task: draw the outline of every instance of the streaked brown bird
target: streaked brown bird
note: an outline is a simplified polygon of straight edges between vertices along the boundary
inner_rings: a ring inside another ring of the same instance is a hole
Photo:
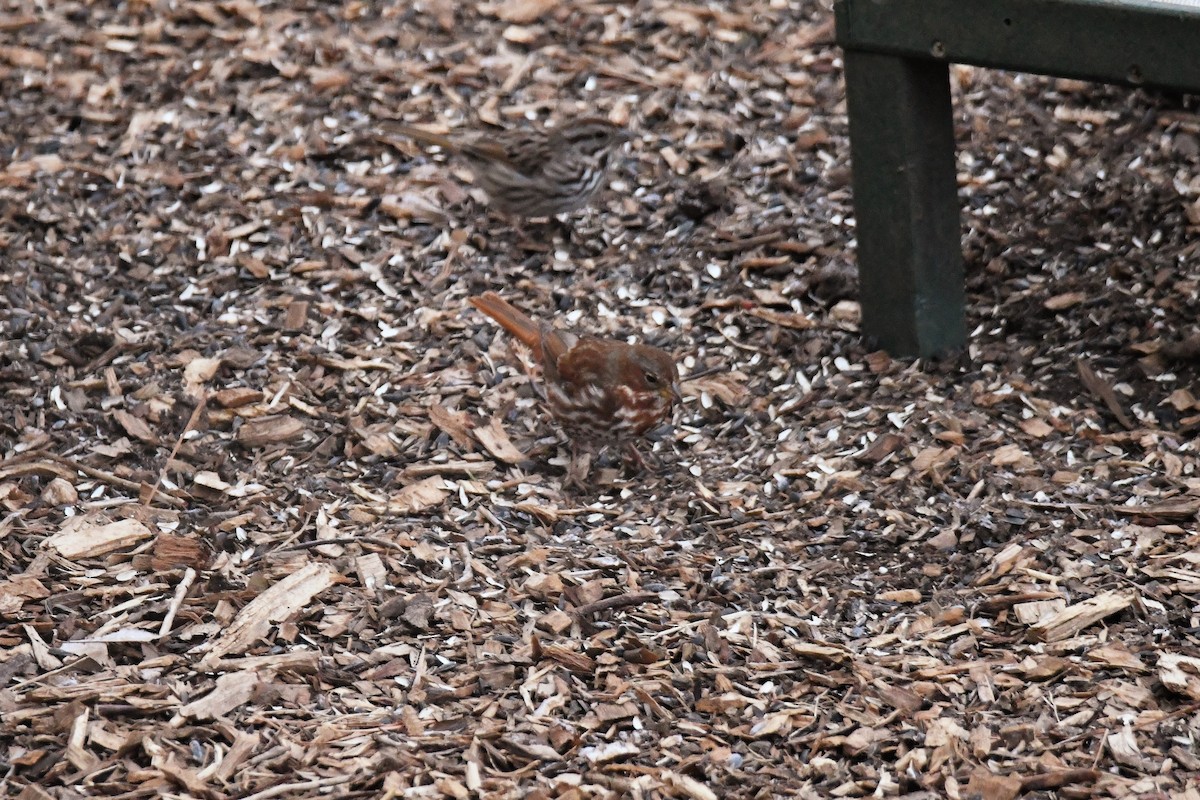
[[[634,438],[642,436],[668,418],[676,401],[680,400],[678,369],[668,352],[655,347],[575,334],[544,323],[540,325],[494,292],[470,298],[471,304],[494,320],[529,349],[543,371],[546,399],[551,412],[573,441],[583,440],[603,446],[613,444],[632,447]],[[641,463],[640,455],[633,449],[634,461]]]
[[[391,120],[383,120],[382,125],[386,131],[405,136],[424,144],[438,146],[463,158],[494,207],[505,213],[520,217],[552,216],[580,208],[588,204],[608,175],[616,150],[630,136],[625,129],[603,118],[587,117],[567,121],[550,129],[499,129],[495,131],[443,135]]]

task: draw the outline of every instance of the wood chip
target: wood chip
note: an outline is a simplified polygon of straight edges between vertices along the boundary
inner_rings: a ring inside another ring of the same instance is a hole
[[[1082,292],[1067,292],[1047,299],[1043,304],[1045,308],[1054,311],[1059,311],[1067,309],[1084,302],[1088,298]]]
[[[878,597],[885,602],[891,602],[907,604],[912,604],[921,602],[922,596],[920,591],[913,589],[906,589],[883,592]]]
[[[1173,692],[1187,696],[1194,700],[1200,701],[1200,658],[1171,653],[1163,653],[1159,656],[1158,667],[1158,677],[1164,687]]]
[[[441,477],[436,476],[426,478],[406,486],[388,500],[388,512],[401,514],[419,512],[442,504],[450,494],[447,482]]]
[[[471,432],[472,428],[469,418],[464,414],[450,410],[439,404],[435,403],[429,407],[428,412],[430,421],[453,439],[458,446],[465,449],[469,449],[473,443]]]
[[[475,437],[486,450],[496,458],[506,463],[515,464],[525,461],[526,457],[520,450],[515,447],[504,430],[498,418],[493,418],[485,425],[474,428],[472,432]]]
[[[806,330],[814,327],[815,323],[807,317],[798,313],[776,311],[772,309],[759,307],[750,310],[750,314],[773,324],[800,330]],[[784,259],[784,264],[789,259]]]
[[[93,557],[132,546],[143,540],[153,536],[153,532],[139,520],[129,518],[106,522],[102,517],[77,517],[70,520],[56,533],[47,539],[45,544],[65,558],[73,560]]]
[[[1121,406],[1111,386],[1103,379],[1084,360],[1078,360],[1076,366],[1081,380],[1085,388],[1103,402],[1105,406],[1116,418],[1121,425],[1127,429],[1134,429],[1134,425]]]
[[[545,15],[560,4],[560,0],[499,0],[495,13],[501,19],[507,22],[522,24],[532,23]]]
[[[248,702],[261,679],[257,672],[246,671],[222,674],[217,677],[216,684],[210,693],[181,707],[179,711],[180,716],[202,720],[220,717]]]
[[[259,402],[264,398],[260,390],[244,387],[219,390],[212,395],[212,401],[223,408],[237,408]]]
[[[303,436],[307,429],[305,424],[298,418],[287,415],[274,415],[249,420],[238,429],[237,441],[248,448],[263,447],[290,442]]]
[[[214,661],[231,652],[243,652],[268,633],[271,623],[285,620],[297,611],[303,608],[317,595],[333,585],[335,573],[331,568],[318,564],[309,564],[266,589],[240,611],[232,623],[212,644],[202,662],[211,665]]]
[[[153,431],[144,420],[128,412],[119,409],[114,412],[114,416],[126,433],[135,438],[151,444],[157,444],[159,440]]]
[[[1030,628],[1030,635],[1038,641],[1051,642],[1069,638],[1095,623],[1123,610],[1133,603],[1136,598],[1136,593],[1131,591],[1111,591],[1069,606],[1047,618],[1041,619]]]

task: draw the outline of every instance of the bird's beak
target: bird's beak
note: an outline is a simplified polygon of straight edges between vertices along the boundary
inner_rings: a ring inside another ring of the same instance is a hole
[[[662,392],[664,399],[670,400],[676,403],[682,404],[683,400],[679,384],[677,383],[673,383],[663,387]]]

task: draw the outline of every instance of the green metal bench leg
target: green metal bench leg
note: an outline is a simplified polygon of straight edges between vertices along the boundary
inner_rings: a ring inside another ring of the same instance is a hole
[[[948,65],[939,62],[848,50],[844,51],[864,335],[894,355],[932,356],[965,345],[964,284]]]

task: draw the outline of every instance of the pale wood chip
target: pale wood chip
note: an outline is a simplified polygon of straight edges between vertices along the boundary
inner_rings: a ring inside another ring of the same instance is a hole
[[[773,309],[761,307],[755,307],[748,312],[753,316],[773,324],[800,330],[807,330],[813,328],[816,323],[805,315],[793,312],[781,312]],[[782,263],[786,263],[791,258],[783,258]]]
[[[920,591],[915,589],[906,589],[902,590],[887,591],[879,594],[879,599],[887,602],[891,602],[909,604],[919,603],[922,599],[922,595]]]
[[[355,570],[360,583],[365,589],[381,589],[386,581],[387,569],[380,555],[376,553],[372,553],[355,558]]]
[[[1013,612],[1019,623],[1027,625],[1033,625],[1041,621],[1051,619],[1064,610],[1067,606],[1066,600],[1059,598],[1053,598],[1023,603],[1013,604]]]
[[[1094,369],[1085,361],[1081,359],[1076,362],[1078,373],[1083,384],[1086,389],[1101,400],[1109,411],[1113,414],[1121,425],[1127,429],[1133,429],[1135,425],[1125,412],[1113,389],[1110,384],[1096,373]]]
[[[977,797],[981,800],[1013,800],[1022,792],[1022,782],[1020,777],[995,774],[984,767],[977,767],[972,773],[965,791],[967,796]]]
[[[583,747],[578,754],[594,765],[603,764],[633,756],[640,752],[640,748],[629,742],[616,741],[594,746]]]
[[[398,492],[386,500],[387,512],[395,514],[402,514],[419,512],[442,504],[449,495],[450,490],[446,481],[438,476],[432,476],[410,484],[404,487]]]
[[[517,464],[527,460],[526,456],[512,443],[498,418],[492,418],[487,424],[474,428],[472,432],[474,436],[487,451],[496,458],[506,463]]]
[[[1185,695],[1193,700],[1200,701],[1200,658],[1172,653],[1161,653],[1158,660],[1158,677],[1164,687],[1177,694]]]
[[[450,410],[438,403],[434,403],[429,406],[428,413],[430,421],[449,436],[461,448],[468,450],[473,449],[472,426],[467,415],[460,412]]]
[[[253,403],[262,401],[263,395],[261,390],[244,387],[239,387],[218,390],[211,395],[212,402],[224,408],[238,408]]]
[[[736,408],[744,406],[749,398],[750,394],[745,384],[747,375],[741,373],[725,373],[692,378],[684,378],[681,387],[681,392],[684,396],[701,397],[707,394],[719,400],[727,406]]]
[[[126,548],[152,536],[154,532],[138,520],[130,518],[106,522],[101,517],[74,517],[66,522],[60,530],[45,541],[45,545],[64,557],[72,560],[91,557]]]
[[[1124,591],[1110,591],[1069,606],[1047,618],[1040,620],[1029,629],[1030,636],[1040,641],[1053,642],[1071,637],[1100,620],[1124,610],[1136,600],[1137,593],[1128,589]]]
[[[719,796],[706,785],[695,779],[668,769],[660,770],[659,775],[664,784],[681,793],[692,800],[719,800]]]
[[[198,357],[191,360],[184,368],[184,387],[187,394],[192,397],[199,397],[203,386],[215,376],[223,363],[220,358],[208,358]]]
[[[1068,292],[1048,298],[1043,304],[1048,310],[1057,311],[1068,309],[1083,302],[1087,299],[1086,295],[1080,292]]]
[[[246,421],[238,430],[236,437],[238,442],[247,447],[256,448],[286,443],[302,437],[307,429],[305,422],[289,415],[274,415],[272,416],[260,417]]]
[[[304,607],[318,594],[332,586],[338,574],[330,567],[323,564],[308,564],[268,588],[242,609],[232,623],[212,645],[202,662],[209,664],[231,652],[241,652],[267,634],[271,623],[283,621]]]
[[[132,437],[151,444],[157,444],[160,440],[144,420],[126,411],[119,409],[113,412],[114,417],[125,431]]]
[[[852,660],[850,654],[841,648],[805,642],[794,642],[789,645],[788,649],[793,655],[803,658],[808,658],[835,663],[845,663]]]
[[[70,729],[67,740],[67,747],[65,755],[69,763],[78,770],[89,771],[96,769],[101,763],[99,758],[86,748],[88,731],[89,709],[81,703],[75,701],[68,706],[77,710],[70,724]]]
[[[546,15],[560,4],[560,0],[499,0],[494,8],[494,12],[498,18],[507,22],[522,24],[531,23]]]
[[[1019,424],[1020,428],[1027,434],[1036,438],[1043,438],[1054,432],[1054,428],[1043,420],[1034,416],[1033,418],[1023,419]]]
[[[222,674],[217,677],[215,686],[210,693],[191,702],[180,708],[179,713],[182,717],[204,720],[220,717],[248,702],[255,689],[264,680],[257,672],[249,671]]]

